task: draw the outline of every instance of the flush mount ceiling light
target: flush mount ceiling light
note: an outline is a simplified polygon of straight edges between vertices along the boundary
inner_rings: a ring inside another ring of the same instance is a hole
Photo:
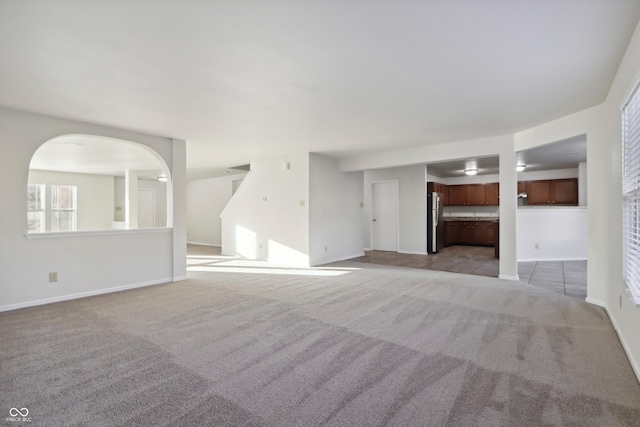
[[[465,169],[464,172],[467,175],[476,175],[478,171],[477,169]]]
[[[516,167],[516,171],[519,172],[523,172],[525,170],[526,166],[525,164],[518,164]]]
[[[159,182],[167,182],[167,177],[164,175],[161,176],[158,176],[157,179]]]

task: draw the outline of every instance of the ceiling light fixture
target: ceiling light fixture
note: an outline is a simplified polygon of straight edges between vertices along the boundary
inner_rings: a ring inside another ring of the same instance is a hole
[[[158,176],[157,179],[159,182],[167,182],[167,177],[164,175],[161,176]]]
[[[465,169],[464,172],[467,175],[476,175],[478,171],[477,169]]]
[[[516,171],[519,172],[523,172],[525,170],[526,166],[525,164],[518,164],[516,167]]]

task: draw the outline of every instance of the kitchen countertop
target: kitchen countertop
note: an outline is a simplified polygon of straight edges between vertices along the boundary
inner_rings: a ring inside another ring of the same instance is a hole
[[[451,221],[499,221],[499,217],[446,217],[447,216],[443,217],[444,222]]]

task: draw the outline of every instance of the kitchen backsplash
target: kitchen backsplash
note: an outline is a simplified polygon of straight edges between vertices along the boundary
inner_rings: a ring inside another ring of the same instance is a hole
[[[499,217],[499,206],[444,206],[443,209],[443,216],[446,217]]]

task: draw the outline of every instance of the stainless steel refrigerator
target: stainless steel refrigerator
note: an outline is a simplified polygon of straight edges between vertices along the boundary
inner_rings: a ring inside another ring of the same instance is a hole
[[[427,192],[427,253],[431,254],[441,251],[443,248],[444,228],[442,206],[442,194],[435,192]]]

